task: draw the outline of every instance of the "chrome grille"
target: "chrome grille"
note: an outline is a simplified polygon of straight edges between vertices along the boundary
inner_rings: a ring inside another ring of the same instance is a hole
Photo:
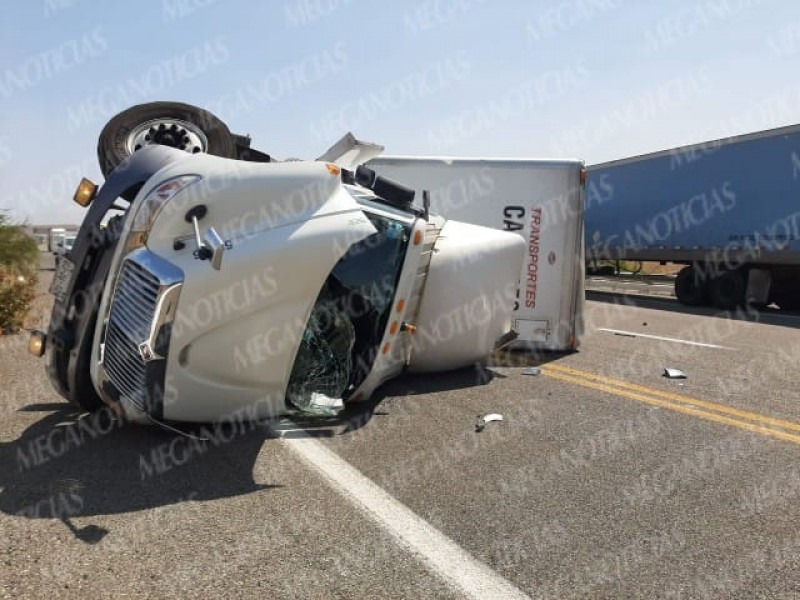
[[[142,402],[145,398],[147,386],[146,373],[146,364],[139,353],[139,344],[148,339],[155,314],[161,283],[158,277],[136,262],[129,259],[124,262],[118,280],[107,327],[103,362],[109,377],[121,393],[136,401]]]

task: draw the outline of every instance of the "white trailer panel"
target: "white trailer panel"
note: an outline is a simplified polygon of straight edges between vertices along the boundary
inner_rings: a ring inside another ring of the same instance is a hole
[[[503,159],[437,157],[380,156],[366,163],[379,174],[416,189],[430,191],[431,211],[452,219],[519,233],[528,245],[513,315],[514,326],[520,335],[515,345],[535,350],[562,351],[576,349],[583,330],[584,283],[583,226],[585,172],[583,162],[577,160]]]

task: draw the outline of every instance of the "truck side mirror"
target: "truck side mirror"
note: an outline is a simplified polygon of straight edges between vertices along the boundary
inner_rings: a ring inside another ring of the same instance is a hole
[[[210,250],[209,256],[212,266],[215,270],[220,270],[225,247],[225,243],[213,227],[206,229],[203,239],[204,248]]]
[[[201,260],[210,260],[213,268],[216,270],[221,270],[221,263],[225,248],[225,243],[213,227],[207,228],[201,240],[200,231],[198,221],[206,216],[207,210],[206,206],[201,204],[194,207],[188,210],[185,216],[186,221],[192,223],[194,229],[197,255]]]

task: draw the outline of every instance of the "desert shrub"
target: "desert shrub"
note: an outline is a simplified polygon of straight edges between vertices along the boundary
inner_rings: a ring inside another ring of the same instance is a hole
[[[35,240],[27,235],[23,227],[12,222],[4,213],[0,212],[0,332],[6,333],[18,330],[34,298],[36,289],[39,254]]]

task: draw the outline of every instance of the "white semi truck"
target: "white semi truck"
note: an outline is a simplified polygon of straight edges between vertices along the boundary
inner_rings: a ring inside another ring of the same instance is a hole
[[[349,135],[316,161],[279,162],[249,146],[249,139],[232,134],[214,115],[195,107],[172,102],[136,106],[113,118],[101,133],[98,154],[106,182],[100,187],[82,180],[73,199],[88,209],[72,248],[59,263],[51,288],[56,300],[47,332],[32,332],[29,350],[46,357],[47,371],[56,389],[70,401],[89,411],[107,405],[132,420],[207,422],[243,415],[256,419],[288,413],[335,414],[346,403],[364,401],[383,382],[406,369],[425,371],[446,370],[473,364],[516,337],[511,320],[520,274],[532,243],[513,232],[446,219],[430,212],[428,196],[382,176],[363,164],[381,147],[359,143]]]
[[[583,299],[583,196],[585,172],[581,161],[384,157],[381,146],[357,141],[350,133],[315,161],[280,162],[250,147],[249,138],[234,135],[213,115],[195,107],[170,102],[135,106],[112,119],[101,133],[98,154],[106,182],[99,188],[84,179],[74,199],[89,209],[73,245],[59,264],[51,290],[57,296],[48,332],[33,332],[30,350],[45,355],[53,386],[67,399],[90,411],[106,404],[133,420],[211,422],[235,413],[260,418],[286,413],[334,415],[345,403],[366,400],[378,385],[406,369],[425,371],[454,369],[481,361],[496,347],[515,345],[526,349],[573,350],[580,342]]]

